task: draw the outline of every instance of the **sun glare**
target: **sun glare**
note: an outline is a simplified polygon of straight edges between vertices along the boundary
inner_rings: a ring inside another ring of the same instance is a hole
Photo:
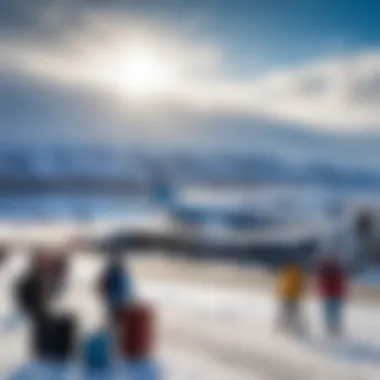
[[[121,84],[128,91],[135,94],[150,94],[161,93],[168,89],[173,79],[168,67],[164,62],[148,52],[142,51],[130,53],[123,63],[119,80]]]

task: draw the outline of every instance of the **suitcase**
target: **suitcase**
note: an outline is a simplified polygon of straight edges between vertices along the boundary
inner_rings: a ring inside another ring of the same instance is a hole
[[[140,304],[135,304],[127,305],[116,311],[116,328],[118,339],[117,343],[120,356],[124,358],[137,359],[146,358],[152,354],[154,337],[153,314],[152,309],[147,305],[139,303]]]
[[[100,371],[105,370],[110,367],[111,363],[112,351],[112,340],[109,334],[105,332],[100,332],[91,336],[90,336],[84,341],[82,349],[82,358],[83,364],[85,369],[90,372],[95,371]]]
[[[46,360],[65,360],[70,358],[74,353],[76,337],[76,324],[74,318],[70,316],[52,316],[46,315],[34,319],[33,323],[32,342],[32,350],[35,357]]]
[[[38,318],[35,316],[32,321],[31,342],[31,346],[32,356],[37,359],[43,359],[49,356],[50,348],[50,344],[51,346],[50,339],[51,341],[50,335],[46,329],[45,331],[45,326],[48,325],[47,318],[40,316]]]

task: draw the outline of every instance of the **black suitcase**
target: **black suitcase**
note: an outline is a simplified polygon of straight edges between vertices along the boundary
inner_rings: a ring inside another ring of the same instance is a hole
[[[39,318],[35,318],[34,323],[32,337],[32,347],[33,355],[38,358],[44,360],[50,360],[59,361],[69,359],[72,355],[75,349],[76,333],[76,324],[74,318],[69,316],[42,316]]]

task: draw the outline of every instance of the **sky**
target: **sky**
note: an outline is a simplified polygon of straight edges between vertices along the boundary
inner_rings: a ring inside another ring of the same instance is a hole
[[[195,149],[280,152],[297,159],[305,157],[374,165],[380,154],[377,148],[380,137],[380,31],[378,25],[380,3],[375,0],[165,0],[0,0],[0,140],[50,144],[65,141],[96,141],[109,144],[184,146]]]

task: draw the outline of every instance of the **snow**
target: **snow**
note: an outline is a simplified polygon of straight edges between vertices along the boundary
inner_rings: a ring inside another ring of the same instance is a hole
[[[119,364],[110,370],[94,373],[84,371],[81,367],[74,363],[67,364],[57,363],[50,363],[32,362],[25,365],[10,375],[9,380],[29,380],[33,379],[42,380],[69,380],[73,379],[92,380],[132,379],[147,380],[159,380],[159,370],[157,366],[154,362],[126,363]]]
[[[234,290],[197,284],[184,284],[178,281],[140,281],[136,282],[140,297],[151,302],[156,308],[159,322],[157,361],[165,380],[217,379],[222,380],[286,380],[295,379],[374,380],[380,377],[380,329],[379,324],[380,306],[351,304],[347,306],[346,336],[337,342],[324,337],[321,325],[318,300],[310,298],[305,305],[305,314],[310,331],[309,335],[303,338],[297,338],[277,333],[274,328],[277,305],[271,293],[252,290]],[[0,355],[1,365],[0,378],[14,380],[33,379],[32,374],[38,372],[35,378],[59,380],[66,372],[57,365],[40,365],[41,363],[28,363],[28,356],[25,348],[27,325],[21,320],[9,324],[15,317],[12,303],[9,296],[13,280],[25,265],[25,256],[15,254],[0,268],[2,301],[0,312]],[[102,265],[102,258],[80,255],[75,260],[67,293],[56,305],[75,312],[80,316],[84,334],[102,327],[104,314],[93,290],[96,276]],[[157,371],[152,370],[152,362],[149,367],[141,363],[136,367],[128,366],[129,376],[117,367],[115,379],[119,376],[138,380],[155,379]],[[75,379],[86,379],[72,366],[66,378]],[[133,370],[149,372],[146,378],[140,371],[137,375]],[[111,374],[103,374],[103,378],[112,379]],[[102,379],[101,375],[90,380]]]
[[[249,371],[250,376],[240,378],[267,378],[273,379],[304,378],[303,374],[309,373],[309,378],[348,379],[360,378],[365,379],[375,379],[380,373],[380,331],[378,324],[380,310],[379,306],[366,306],[348,305],[347,327],[348,335],[341,341],[333,342],[326,338],[321,330],[319,316],[319,306],[317,300],[308,301],[304,311],[310,328],[310,335],[304,339],[298,340],[279,335],[272,329],[277,306],[271,294],[224,290],[199,286],[188,287],[177,283],[164,283],[154,284],[145,288],[145,296],[155,301],[157,305],[165,305],[165,313],[171,314],[171,330],[178,324],[178,334],[182,336],[184,341],[198,340],[198,346],[209,352],[211,358],[218,359],[224,365],[229,362],[231,368]]]

